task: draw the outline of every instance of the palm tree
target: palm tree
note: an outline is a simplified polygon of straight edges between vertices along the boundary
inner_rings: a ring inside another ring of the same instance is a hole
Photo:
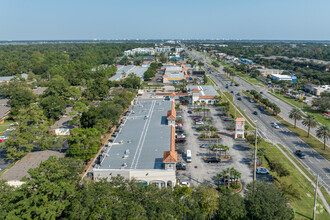
[[[234,179],[236,181],[236,185],[238,181],[241,177],[241,173],[236,170],[233,171]]]
[[[210,156],[210,152],[213,148],[215,146],[211,145],[208,147],[209,153],[209,158]]]
[[[297,120],[301,120],[302,118],[302,114],[301,110],[297,108],[293,108],[290,112],[289,114],[289,118],[294,120],[294,126],[296,129],[296,122]]]
[[[226,157],[227,150],[228,152],[230,148],[228,147],[230,146],[222,145],[222,149],[225,153],[225,159]]]
[[[220,173],[224,180],[225,180],[226,176],[227,177],[229,173],[229,168],[228,168],[226,169],[225,169]]]
[[[237,172],[234,167],[230,168],[229,170],[230,180],[232,184],[232,180],[235,174],[235,172]]]
[[[308,136],[306,137],[309,137],[310,132],[310,128],[312,128],[316,127],[318,122],[317,121],[314,115],[309,115],[311,114],[307,115],[308,116],[304,118],[302,122],[303,125],[308,127]]]
[[[324,151],[326,148],[326,142],[328,138],[329,140],[330,136],[330,127],[325,125],[320,126],[317,130],[316,133],[316,134],[318,138],[323,138],[324,142]]]
[[[215,175],[214,178],[217,182],[218,190],[220,187],[220,183],[222,176],[222,175],[223,174],[219,173]]]
[[[215,134],[213,133],[217,131],[217,130],[215,126],[210,126],[211,135],[213,136]]]

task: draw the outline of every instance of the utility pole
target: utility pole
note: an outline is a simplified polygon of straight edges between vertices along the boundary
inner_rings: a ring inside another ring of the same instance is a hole
[[[256,124],[255,137],[255,142],[254,157],[254,171],[253,180],[253,184],[256,180],[256,170],[257,154],[257,126]]]
[[[317,197],[318,183],[319,179],[319,175],[318,174],[317,178],[315,192],[314,201],[313,216],[313,220],[315,220],[316,214],[316,209]]]

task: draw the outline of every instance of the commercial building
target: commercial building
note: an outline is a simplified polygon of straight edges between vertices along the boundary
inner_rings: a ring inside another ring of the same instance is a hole
[[[320,85],[320,86],[312,84],[306,84],[305,87],[305,91],[317,96],[319,96],[321,93],[326,92],[330,92],[330,85]]]
[[[275,69],[257,69],[263,76],[267,76],[273,74],[277,74],[279,75],[283,73],[283,70]]]
[[[176,93],[172,92],[162,93],[155,93],[156,97],[160,98],[164,98],[167,97],[171,100],[175,100],[174,99],[178,100],[183,103],[190,104],[197,104],[201,103],[212,104],[216,103],[217,99],[219,96],[218,92],[215,90],[213,86],[207,85],[190,85],[192,86],[187,86],[187,92],[185,93]]]
[[[219,95],[217,91],[215,90],[213,86],[207,85],[192,85],[187,87],[188,91],[190,95],[190,100],[189,98],[190,103],[188,104],[193,104],[201,102],[203,102],[207,104],[214,104],[216,101],[216,97],[220,96]]]
[[[164,66],[165,72],[163,75],[163,83],[174,83],[172,82],[179,83],[183,81],[183,80],[187,80],[187,78],[189,78],[188,72],[184,64],[183,64],[179,66]]]
[[[109,144],[105,151],[101,156],[101,161],[100,165],[96,165],[93,171],[93,180],[98,181],[104,178],[108,180],[115,176],[120,175],[128,179],[135,179],[143,185],[153,184],[159,187],[172,186],[176,185],[176,174],[175,174],[177,158],[177,153],[175,150],[175,120],[176,118],[175,103],[170,101],[164,101],[164,99],[136,99],[133,104],[129,109],[129,114],[123,117],[122,123],[118,128],[118,132],[113,142]]]
[[[281,81],[283,80],[287,81],[296,82],[296,78],[297,80],[296,76],[285,75],[275,74],[271,74],[270,77],[272,79],[276,79]]]

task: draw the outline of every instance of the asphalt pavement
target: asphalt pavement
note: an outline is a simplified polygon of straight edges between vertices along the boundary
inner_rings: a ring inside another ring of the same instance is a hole
[[[310,173],[315,176],[319,175],[320,179],[320,183],[326,187],[329,192],[330,190],[330,162],[316,152],[307,144],[289,130],[280,124],[273,116],[266,112],[257,109],[257,104],[248,102],[247,97],[243,96],[241,90],[253,89],[264,92],[264,96],[277,103],[281,109],[281,117],[288,121],[293,121],[288,118],[288,113],[292,108],[291,106],[267,93],[264,87],[257,88],[254,86],[237,77],[235,79],[240,85],[239,87],[231,86],[227,89],[225,87],[226,83],[230,85],[230,80],[220,74],[214,72],[210,75],[218,85],[218,89],[229,92],[232,91],[236,94],[240,92],[243,99],[239,102],[235,96],[235,103],[250,119],[256,123],[262,137],[269,140],[274,143],[280,143],[301,162]],[[307,155],[307,159],[300,159],[293,153],[297,150],[301,150]],[[280,129],[276,129],[271,126],[271,122],[276,122],[280,125]],[[193,56],[198,57],[202,57],[199,53],[193,51]],[[207,57],[202,58],[204,59],[198,58],[211,63],[212,61]],[[257,111],[259,115],[254,115],[252,111]],[[217,69],[223,73],[222,66]]]

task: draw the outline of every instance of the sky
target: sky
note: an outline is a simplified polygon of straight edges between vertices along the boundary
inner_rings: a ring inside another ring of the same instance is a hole
[[[107,0],[0,0],[0,40],[85,40],[100,39],[104,40],[119,39],[226,39],[291,40],[330,40],[330,0],[199,0],[168,0],[164,1],[154,0],[123,0],[119,1]]]

